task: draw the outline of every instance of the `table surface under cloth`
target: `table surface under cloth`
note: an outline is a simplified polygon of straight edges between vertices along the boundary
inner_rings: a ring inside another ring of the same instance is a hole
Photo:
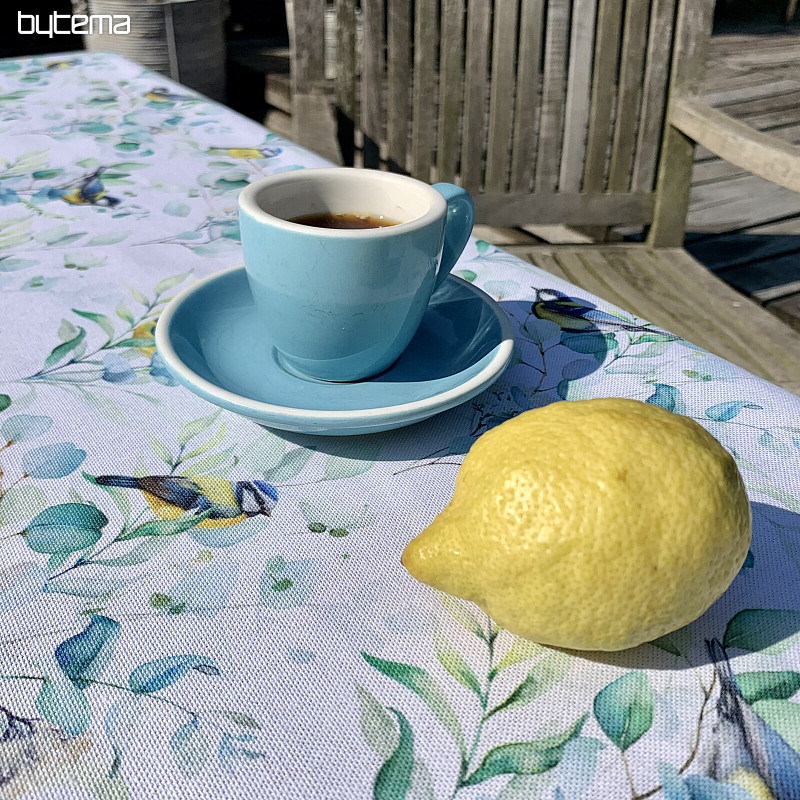
[[[0,798],[141,799],[299,798],[303,800],[546,800],[675,798],[747,799],[753,771],[772,770],[783,782],[780,797],[800,797],[790,747],[800,744],[800,399],[684,342],[648,330],[646,324],[480,240],[471,240],[454,271],[498,300],[513,322],[518,346],[511,366],[494,386],[470,402],[410,428],[359,438],[285,438],[205,402],[175,383],[154,350],[153,324],[171,296],[197,279],[241,262],[235,198],[246,182],[275,172],[324,165],[324,160],[242,117],[116,55],[73,54],[0,61]],[[614,396],[646,400],[697,420],[735,454],[752,502],[755,532],[750,556],[730,589],[699,621],[657,643],[616,654],[585,657],[542,648],[499,630],[475,607],[416,583],[400,565],[401,551],[450,500],[458,464],[477,435],[524,410],[557,400]],[[91,476],[195,476],[270,481],[280,496],[271,517],[185,530],[156,514],[138,490],[100,487]],[[597,336],[574,335],[532,314],[532,302],[543,289],[561,292],[616,315],[625,325],[599,320]],[[705,640],[724,646],[742,691],[724,694]]]

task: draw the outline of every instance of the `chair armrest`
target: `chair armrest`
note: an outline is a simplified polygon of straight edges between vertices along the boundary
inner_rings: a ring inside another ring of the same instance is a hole
[[[793,191],[800,192],[800,148],[757,130],[712,107],[698,98],[678,96],[670,101],[668,116],[669,123],[688,137],[730,163]]]

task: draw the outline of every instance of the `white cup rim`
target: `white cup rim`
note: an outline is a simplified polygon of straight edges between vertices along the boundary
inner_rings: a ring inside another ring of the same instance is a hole
[[[238,198],[239,210],[257,221],[301,235],[328,238],[373,238],[390,237],[420,229],[443,217],[447,210],[447,203],[444,197],[432,186],[411,177],[377,170],[347,167],[332,167],[295,170],[267,176],[254,181],[242,189]],[[314,227],[283,219],[264,210],[258,203],[258,198],[264,190],[273,187],[316,178],[326,178],[334,176],[346,180],[359,181],[364,180],[413,186],[421,191],[426,191],[429,201],[429,208],[425,213],[413,219],[385,227],[361,229],[339,229]]]

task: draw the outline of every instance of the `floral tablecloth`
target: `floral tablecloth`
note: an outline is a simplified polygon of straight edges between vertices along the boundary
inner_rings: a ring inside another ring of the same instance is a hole
[[[669,800],[800,798],[800,399],[667,334],[477,239],[470,243],[455,272],[499,300],[514,323],[518,346],[511,366],[498,383],[475,400],[413,427],[367,437],[334,439],[279,435],[214,407],[175,384],[154,349],[153,326],[169,297],[198,278],[241,262],[235,203],[238,190],[260,175],[324,164],[322,159],[168,80],[113,55],[95,53],[0,61],[0,768],[0,798],[143,799],[300,798],[304,800],[561,800],[665,797]],[[754,537],[748,560],[729,591],[696,624],[630,652],[587,656],[542,648],[501,631],[473,606],[418,585],[400,566],[400,553],[447,503],[462,456],[480,433],[529,408],[557,400],[604,396],[642,399],[698,420],[735,455],[753,503]],[[269,514],[197,520],[197,501],[207,492],[237,503],[236,489],[256,481],[278,496]],[[541,313],[564,295],[587,307],[578,318]],[[183,487],[169,504],[153,486]]]

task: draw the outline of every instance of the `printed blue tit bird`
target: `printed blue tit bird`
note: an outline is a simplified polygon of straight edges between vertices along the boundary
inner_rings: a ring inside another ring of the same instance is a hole
[[[678,340],[677,336],[658,329],[625,323],[616,316],[581,302],[553,289],[536,289],[536,298],[531,307],[531,313],[538,318],[556,323],[562,330],[572,333],[596,333],[600,325],[604,329],[650,332],[665,336],[672,340]]]
[[[208,151],[210,155],[226,155],[232,158],[250,159],[253,160],[269,158],[276,156],[283,151],[280,147],[265,147],[213,147]]]
[[[195,101],[197,98],[188,95],[184,95],[172,92],[167,87],[156,87],[144,94],[145,99],[151,102],[158,103],[170,103],[190,101]]]
[[[148,476],[139,478],[129,476],[108,475],[95,477],[95,482],[99,485],[139,490],[157,516],[162,519],[176,519],[190,510],[200,514],[212,508],[211,514],[196,527],[202,528],[217,528],[230,526],[259,515],[269,517],[278,501],[278,492],[272,484],[260,480],[231,482],[215,476]]]
[[[715,780],[736,785],[746,790],[754,800],[800,800],[800,756],[777,732],[761,719],[745,700],[737,683],[725,651],[720,642],[715,639],[706,642],[720,686],[720,692],[716,707],[718,719],[713,729],[713,739],[708,772]]]
[[[77,63],[77,60],[59,60],[47,62],[45,65],[46,70],[55,71],[66,69],[72,65]]]
[[[119,204],[122,200],[108,195],[101,177],[106,167],[100,167],[93,172],[85,176],[78,181],[67,186],[58,188],[53,188],[48,191],[48,196],[53,199],[60,199],[70,204],[77,205],[87,205],[104,206],[113,208]]]

